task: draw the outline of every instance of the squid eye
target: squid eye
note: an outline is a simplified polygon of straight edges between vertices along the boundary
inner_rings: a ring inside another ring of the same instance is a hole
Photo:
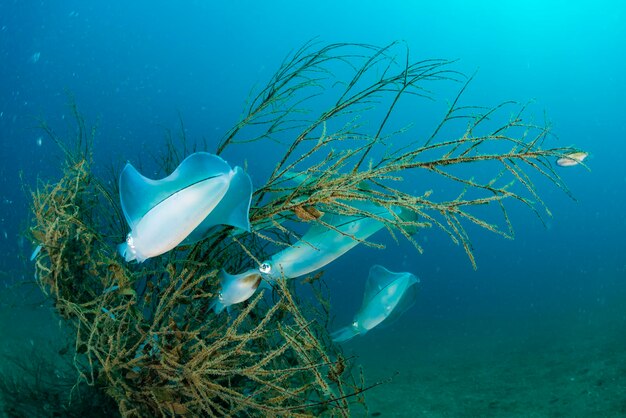
[[[271,272],[272,268],[270,264],[266,262],[265,262],[260,265],[259,269],[261,273],[268,274]]]
[[[134,250],[135,248],[134,244],[134,240],[131,233],[129,233],[126,238],[126,242],[129,247]]]

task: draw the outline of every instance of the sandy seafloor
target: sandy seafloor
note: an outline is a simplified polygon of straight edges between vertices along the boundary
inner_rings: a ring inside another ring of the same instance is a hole
[[[367,396],[370,416],[393,417],[615,417],[626,416],[626,313],[623,309],[624,294],[615,295],[595,311],[564,313],[556,317],[468,318],[462,323],[445,321],[413,325],[403,321],[401,334],[398,330],[380,330],[375,337],[373,333],[346,345],[346,354],[357,354],[370,379],[374,381],[393,376],[392,382],[372,389]],[[355,416],[365,416],[364,412],[355,409]]]
[[[378,386],[367,393],[369,416],[392,417],[611,417],[626,416],[626,313],[623,309],[624,294],[615,294],[594,311],[563,312],[557,316],[546,317],[541,315],[491,318],[465,318],[461,321],[431,320],[418,324],[414,318],[402,319],[389,328],[373,331],[344,345],[345,355],[355,355],[364,368],[368,383],[392,378],[391,382]],[[36,350],[60,361],[58,350],[64,347],[58,322],[49,308],[32,306],[20,307],[3,305],[0,309],[0,354],[22,355],[32,360]],[[354,407],[354,416],[367,416],[362,408]],[[37,293],[33,292],[32,301],[37,300]],[[11,364],[3,359],[3,368]]]

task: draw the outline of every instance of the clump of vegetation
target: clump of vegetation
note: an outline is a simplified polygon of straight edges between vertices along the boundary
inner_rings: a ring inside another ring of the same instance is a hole
[[[328,321],[328,304],[322,299],[315,305],[298,303],[292,282],[278,280],[272,292],[260,292],[227,319],[209,311],[218,290],[217,272],[222,268],[237,272],[259,265],[264,258],[297,239],[298,223],[324,222],[325,213],[356,215],[380,220],[394,237],[401,234],[421,252],[422,246],[410,233],[418,228],[438,227],[464,248],[475,265],[466,225],[472,224],[507,237],[513,236],[504,202],[515,199],[539,213],[536,204],[542,205],[529,171],[539,174],[566,190],[548,160],[576,151],[570,148],[543,148],[550,129],[523,121],[525,107],[519,106],[500,123],[502,113],[516,104],[507,103],[488,109],[459,105],[466,81],[442,119],[427,137],[412,137],[408,126],[399,127],[391,119],[403,100],[430,98],[428,83],[464,81],[462,75],[450,69],[451,63],[440,59],[410,63],[408,51],[396,43],[380,49],[368,45],[336,44],[316,48],[309,44],[292,54],[279,68],[266,87],[251,98],[240,120],[211,151],[220,154],[236,147],[239,154],[251,143],[277,144],[283,153],[262,186],[255,190],[250,213],[252,232],[236,234],[228,227],[216,228],[205,239],[139,265],[126,263],[116,253],[116,243],[123,241],[125,227],[114,189],[93,174],[91,144],[94,133],[75,110],[78,129],[73,148],[46,126],[47,133],[66,150],[66,163],[60,181],[40,184],[33,193],[31,235],[42,250],[36,260],[36,275],[42,289],[51,296],[61,317],[75,330],[75,365],[85,383],[103,388],[126,416],[236,416],[243,415],[288,416],[350,415],[350,402],[363,400],[364,380],[351,375],[353,368],[330,341],[323,325]],[[455,196],[436,200],[426,182],[417,193],[402,180],[423,173],[445,180]],[[164,176],[192,149],[185,144],[167,147],[161,161]],[[504,229],[472,210],[492,205],[502,209]],[[354,203],[366,200],[390,212],[385,218]],[[304,279],[320,294],[319,276]],[[404,138],[398,147],[391,144],[395,137]],[[399,209],[415,216],[398,217]]]
[[[115,254],[115,247],[102,233],[97,220],[109,211],[107,195],[89,173],[87,159],[68,165],[60,182],[42,188],[34,194],[35,227],[31,231],[46,251],[36,261],[37,276],[44,290],[50,293],[61,316],[76,327],[76,364],[85,382],[106,387],[107,392],[118,404],[123,415],[147,416],[161,414],[222,416],[239,412],[299,416],[303,409],[319,412],[332,408],[347,414],[346,389],[343,376],[336,371],[343,360],[337,353],[331,352],[313,318],[305,319],[285,283],[279,280],[272,303],[265,302],[262,291],[230,322],[208,311],[216,293],[216,265],[202,261],[217,243],[208,242],[209,249],[200,244],[180,259],[174,256],[160,264],[139,267],[126,264]]]

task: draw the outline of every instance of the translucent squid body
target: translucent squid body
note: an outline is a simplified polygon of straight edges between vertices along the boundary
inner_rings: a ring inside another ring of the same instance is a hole
[[[583,162],[587,158],[589,154],[586,152],[575,152],[566,155],[563,157],[557,159],[556,164],[562,167],[568,167],[577,165]]]
[[[213,302],[212,308],[217,315],[224,309],[248,299],[254,294],[257,289],[263,282],[259,270],[252,269],[237,275],[231,275],[222,270],[219,275],[221,287],[217,300]]]
[[[384,321],[394,321],[415,302],[418,278],[409,272],[394,273],[379,265],[373,265],[370,270],[366,285],[362,306],[355,316],[352,325],[340,329],[331,334],[332,341],[341,342],[349,340],[355,336],[364,334]]]
[[[321,268],[330,263],[384,227],[384,222],[369,217],[353,215],[331,215],[327,214],[322,217],[323,223],[316,223],[293,245],[275,254],[269,259],[262,263],[259,269],[269,281],[284,277],[288,279],[299,277]],[[393,215],[385,208],[366,202],[352,203],[355,208],[372,213],[383,219],[390,219]],[[406,221],[414,221],[417,215],[398,209],[395,214]]]
[[[292,279],[309,273],[321,268],[330,263],[384,227],[384,223],[379,220],[360,215],[338,215],[326,214],[322,217],[323,223],[316,223],[293,245],[277,253],[261,264],[258,270],[251,270],[238,275],[230,275],[225,272],[221,272],[221,284],[222,288],[218,300],[214,304],[214,309],[217,314],[225,307],[245,301],[252,296],[258,287],[268,286],[271,282],[280,278]],[[367,202],[351,202],[356,209],[373,214],[383,219],[391,219],[392,215],[386,208]],[[397,209],[394,214],[406,221],[415,221],[417,215]],[[413,233],[415,228],[407,227],[407,232]],[[260,274],[258,283],[256,277]]]
[[[214,154],[199,152],[189,156],[168,176],[159,180],[152,180],[142,175],[129,163],[124,167],[119,180],[120,199],[124,215],[131,230],[127,236],[126,241],[118,246],[119,252],[127,261],[136,260],[140,262],[167,252],[184,242],[189,243],[195,242],[203,238],[211,227],[221,224],[228,225],[245,230],[250,231],[249,212],[252,189],[250,177],[239,167],[231,168],[226,161]]]

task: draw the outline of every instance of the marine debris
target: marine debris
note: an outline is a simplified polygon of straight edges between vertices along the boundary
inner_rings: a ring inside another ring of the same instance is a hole
[[[413,233],[420,228],[437,227],[463,248],[474,266],[475,261],[466,225],[474,225],[511,239],[513,232],[504,204],[517,201],[539,215],[543,205],[533,181],[541,177],[568,191],[549,162],[576,151],[567,147],[543,147],[550,136],[549,127],[525,121],[526,107],[508,102],[489,108],[462,105],[462,95],[470,80],[451,68],[453,63],[443,60],[410,61],[408,48],[398,42],[382,48],[360,44],[307,45],[289,55],[264,88],[251,97],[241,118],[213,149],[202,149],[217,155],[236,150],[237,155],[247,155],[246,146],[262,143],[280,156],[260,187],[253,191],[249,215],[250,232],[225,225],[207,229],[197,242],[184,243],[143,263],[126,263],[117,253],[116,246],[126,235],[125,219],[113,181],[95,175],[91,144],[96,131],[88,128],[74,106],[77,128],[73,146],[44,124],[47,134],[65,150],[66,162],[60,180],[40,183],[33,193],[30,235],[41,250],[35,257],[36,276],[43,291],[50,295],[61,317],[76,330],[74,364],[84,382],[104,388],[124,416],[349,416],[352,403],[362,403],[366,384],[333,343],[326,329],[329,305],[322,299],[316,304],[299,302],[296,285],[282,274],[271,277],[272,288],[234,295],[229,303],[235,305],[230,317],[213,313],[224,283],[218,272],[252,272],[243,279],[250,289],[257,285],[254,274],[271,255],[292,249],[304,226],[332,231],[335,237],[379,248],[369,237],[335,222],[337,218],[373,222],[396,238],[404,237],[421,253],[423,247]],[[405,104],[431,103],[433,88],[442,83],[456,83],[460,91],[431,131],[409,129]],[[173,171],[193,150],[184,142],[179,147],[171,143],[164,147],[161,167],[164,176]],[[494,207],[501,216],[499,223],[475,208]],[[431,181],[445,182],[446,193],[436,196],[429,185]],[[305,279],[319,293],[317,276]],[[313,248],[329,242],[311,238]]]

